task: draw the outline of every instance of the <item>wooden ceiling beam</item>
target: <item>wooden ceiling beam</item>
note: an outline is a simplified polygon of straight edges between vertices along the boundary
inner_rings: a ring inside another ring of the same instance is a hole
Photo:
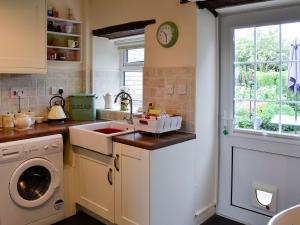
[[[205,1],[197,1],[196,3],[199,9],[207,9],[216,16],[218,16],[216,9],[240,5],[256,3],[261,2],[272,1],[270,0],[207,0]],[[190,2],[189,0],[180,0],[181,5],[182,4]]]
[[[153,19],[151,20],[137,21],[108,27],[97,29],[92,31],[93,36],[103,37],[111,39],[113,39],[130,36],[141,34],[144,34],[144,28],[148,25],[156,23],[156,20]]]

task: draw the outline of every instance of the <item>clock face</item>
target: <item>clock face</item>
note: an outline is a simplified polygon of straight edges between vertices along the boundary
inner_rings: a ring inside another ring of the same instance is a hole
[[[169,21],[160,25],[157,31],[157,39],[161,46],[162,46],[166,48],[172,47],[177,41],[178,37],[178,29],[175,23]]]

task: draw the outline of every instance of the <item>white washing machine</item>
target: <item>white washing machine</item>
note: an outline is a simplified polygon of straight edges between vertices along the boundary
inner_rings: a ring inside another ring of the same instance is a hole
[[[42,137],[4,143],[0,143],[0,225],[49,225],[63,219],[64,213],[63,186],[63,143],[61,134]]]

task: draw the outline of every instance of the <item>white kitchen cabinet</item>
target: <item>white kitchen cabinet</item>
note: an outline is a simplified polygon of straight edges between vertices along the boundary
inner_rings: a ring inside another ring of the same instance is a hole
[[[77,193],[76,203],[112,223],[120,225],[194,225],[195,221],[194,196],[194,147],[195,139],[155,150],[148,150],[119,143],[113,142],[113,157],[105,155],[78,147],[72,146],[75,151],[75,162],[77,186],[76,194]]]
[[[149,175],[150,151],[122,144],[114,143],[115,167],[115,222],[119,225],[149,225],[149,209],[150,205],[149,198]]]
[[[151,151],[127,145],[114,142],[115,172],[115,222],[119,225],[177,225],[193,225],[195,221],[194,196],[194,140],[188,141]]]
[[[10,0],[8,1],[0,1],[0,25],[1,29],[0,42],[0,73],[46,73],[47,69],[47,62],[46,55],[47,57],[46,28],[46,0]]]
[[[76,192],[76,202],[87,209],[100,216],[114,223],[114,179],[113,158],[111,157],[77,147],[72,146],[76,153],[75,156],[76,184],[77,189]]]

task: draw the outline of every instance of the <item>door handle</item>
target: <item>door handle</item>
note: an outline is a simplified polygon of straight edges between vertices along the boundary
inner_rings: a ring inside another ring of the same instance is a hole
[[[116,156],[114,160],[114,165],[116,170],[119,172],[120,168],[119,167],[119,156],[117,153]]]
[[[110,168],[108,172],[107,177],[109,184],[112,185],[113,184],[112,177],[112,172],[113,172],[111,168]]]

